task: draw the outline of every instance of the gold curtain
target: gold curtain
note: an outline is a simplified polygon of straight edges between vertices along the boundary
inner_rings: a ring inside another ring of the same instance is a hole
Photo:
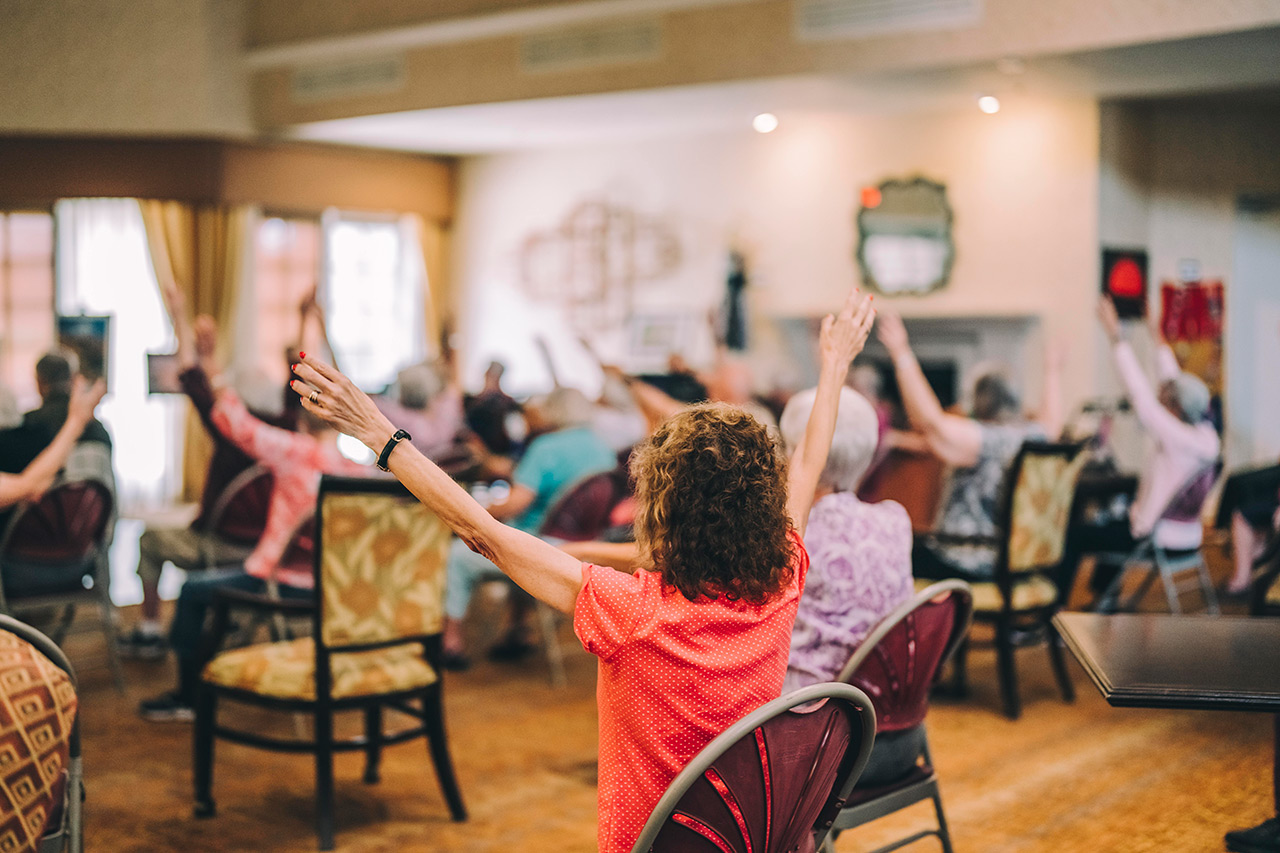
[[[425,313],[425,327],[428,338],[428,352],[438,353],[442,333],[446,323],[451,323],[455,318],[453,299],[447,264],[447,237],[444,227],[439,222],[429,221],[418,214],[411,215],[421,248],[426,274],[427,297],[424,301]]]
[[[254,209],[244,206],[196,206],[174,201],[140,200],[151,257],[158,281],[173,280],[183,293],[192,316],[210,314],[218,324],[218,357],[226,365],[233,341],[233,315],[243,279],[247,273],[252,246]],[[185,431],[182,495],[186,501],[199,501],[213,446],[194,411],[188,413]]]

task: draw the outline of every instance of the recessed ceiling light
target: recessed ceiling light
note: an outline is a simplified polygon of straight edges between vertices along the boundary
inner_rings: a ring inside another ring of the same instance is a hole
[[[1001,106],[999,99],[991,95],[984,95],[979,97],[977,102],[980,110],[987,114],[995,114],[1000,110]]]
[[[779,122],[776,116],[771,113],[762,113],[754,117],[752,124],[753,128],[758,132],[763,134],[773,132],[778,126]]]

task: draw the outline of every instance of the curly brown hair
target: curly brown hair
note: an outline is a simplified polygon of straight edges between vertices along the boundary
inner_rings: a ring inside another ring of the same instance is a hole
[[[739,407],[713,403],[689,407],[666,420],[634,452],[631,462],[638,507],[635,525],[637,545],[655,571],[691,601],[703,596],[762,604],[779,593],[793,580],[793,548],[788,535],[791,525],[787,512],[786,461],[763,425]]]

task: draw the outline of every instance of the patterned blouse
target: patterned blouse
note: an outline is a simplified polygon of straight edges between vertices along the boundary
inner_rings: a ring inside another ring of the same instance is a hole
[[[804,542],[812,561],[794,625],[784,692],[836,677],[854,650],[881,619],[912,596],[913,588],[911,569],[912,531],[908,512],[896,502],[864,503],[850,492],[836,492],[817,500],[810,513]]]

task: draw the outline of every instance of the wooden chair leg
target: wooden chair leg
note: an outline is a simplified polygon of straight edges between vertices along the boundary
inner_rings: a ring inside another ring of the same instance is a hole
[[[1197,568],[1197,573],[1205,603],[1207,613],[1211,615],[1220,615],[1220,609],[1215,590],[1205,562],[1202,557]]]
[[[380,763],[382,748],[382,706],[378,704],[372,704],[364,709],[365,736],[366,742],[366,760],[363,781],[367,784],[377,784],[380,779]]]
[[[112,618],[114,613],[114,605],[111,601],[106,583],[99,586],[99,598],[100,620],[105,642],[108,661],[117,690],[121,695],[126,692],[125,678],[120,659],[116,636],[115,626]]]
[[[316,801],[316,827],[319,851],[330,851],[334,849],[335,843],[334,805],[333,720],[332,711],[326,708],[316,710],[315,727]]]
[[[1061,638],[1051,621],[1047,625],[1047,642],[1053,671],[1064,700],[1069,703],[1074,702],[1075,696],[1074,687],[1067,664]]]
[[[1019,719],[1021,712],[1016,670],[1015,649],[1012,636],[1012,626],[1002,619],[997,625],[995,642],[998,662],[1000,691],[1001,691],[1004,713],[1011,719]]]
[[[215,815],[216,808],[212,793],[216,708],[216,696],[213,690],[202,684],[197,689],[193,740],[194,750],[194,816],[198,818],[208,818]]]
[[[458,823],[467,820],[467,813],[457,781],[450,753],[445,729],[440,687],[438,683],[425,689],[422,695],[423,720],[427,735],[428,747],[442,793],[448,805],[452,819]]]

